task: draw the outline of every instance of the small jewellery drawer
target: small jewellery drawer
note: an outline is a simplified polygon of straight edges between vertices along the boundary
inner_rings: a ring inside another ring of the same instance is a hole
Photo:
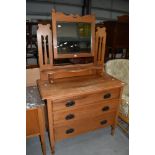
[[[102,117],[104,116],[97,117],[92,119],[88,118],[90,119],[85,119],[80,121],[76,121],[67,125],[59,127],[54,126],[56,127],[54,129],[55,133],[55,138],[56,140],[60,140],[66,138],[72,137],[86,132],[94,130],[100,128],[108,126],[113,124],[114,123],[115,113],[113,113],[113,114],[109,116],[109,115]]]
[[[70,122],[77,120],[83,119],[86,118],[95,117],[100,115],[104,115],[104,114],[116,111],[119,103],[119,101],[118,99],[114,99],[110,101],[105,101],[105,102],[103,101],[92,104],[87,105],[83,106],[79,107],[81,108],[71,110],[59,111],[54,112],[54,124],[58,124],[61,123],[59,124]]]
[[[109,91],[104,91],[88,95],[84,95],[78,96],[71,98],[69,98],[65,100],[57,100],[53,101],[53,111],[62,110],[74,109],[75,108],[82,105],[82,106],[88,104],[98,101],[106,101],[111,99],[115,99],[119,98],[120,93],[120,89],[116,88],[118,89],[107,90]]]

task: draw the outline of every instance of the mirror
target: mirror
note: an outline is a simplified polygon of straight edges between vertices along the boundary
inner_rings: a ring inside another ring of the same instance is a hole
[[[95,31],[95,16],[93,15],[87,15],[83,16],[75,15],[68,15],[63,13],[55,12],[53,9],[52,14],[52,27],[53,41],[54,59],[58,59],[81,58],[87,58],[94,57],[94,53]]]
[[[81,23],[69,22],[58,22],[56,23],[57,35],[57,48],[58,54],[66,54],[83,53],[91,53],[91,24],[89,23],[85,23],[79,22]]]

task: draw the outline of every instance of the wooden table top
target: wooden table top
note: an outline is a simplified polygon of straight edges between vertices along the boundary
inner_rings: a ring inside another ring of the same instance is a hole
[[[98,92],[105,90],[105,91],[111,89],[121,87],[125,84],[122,82],[112,77],[105,73],[104,72],[103,76],[95,75],[79,77],[66,78],[64,82],[64,79],[60,79],[51,84],[50,85],[48,81],[44,81],[38,80],[37,83],[40,93],[42,99],[53,99],[51,100],[65,99],[69,97],[74,97],[78,95],[85,94],[90,94]]]

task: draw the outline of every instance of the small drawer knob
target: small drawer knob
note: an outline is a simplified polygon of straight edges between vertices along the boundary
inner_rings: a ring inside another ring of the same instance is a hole
[[[75,129],[71,128],[67,130],[66,129],[66,134],[69,134],[74,132],[74,130]]]
[[[104,95],[103,98],[106,99],[110,98],[112,96],[110,95],[112,94],[108,93]]]
[[[73,119],[75,117],[74,114],[70,114],[66,116],[65,119],[68,120]]]
[[[99,123],[102,125],[105,125],[107,122],[107,120],[103,120]]]
[[[102,111],[108,111],[110,109],[109,106],[106,106],[102,108]]]
[[[75,105],[75,101],[73,100],[68,100],[66,104],[66,107],[74,106]]]

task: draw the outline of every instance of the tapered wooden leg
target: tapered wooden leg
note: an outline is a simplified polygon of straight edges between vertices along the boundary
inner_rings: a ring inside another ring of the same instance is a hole
[[[51,100],[47,100],[47,105],[48,115],[49,127],[49,131],[50,141],[51,151],[53,155],[55,151],[55,145],[54,130],[53,115],[52,111],[53,113],[53,109]]]
[[[114,136],[116,126],[114,125],[115,126],[111,126],[111,135]]]
[[[39,122],[40,134],[40,138],[41,144],[43,155],[46,155],[46,150],[45,135],[45,122],[44,111],[43,107],[39,107],[41,108],[38,108],[38,114]]]
[[[45,136],[41,135],[40,136],[39,135],[40,139],[42,149],[43,155],[46,155],[46,147],[45,140]]]

